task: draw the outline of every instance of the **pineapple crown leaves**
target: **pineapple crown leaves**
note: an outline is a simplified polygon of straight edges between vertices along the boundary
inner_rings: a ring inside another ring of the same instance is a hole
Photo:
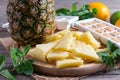
[[[93,8],[91,12],[90,7],[88,4],[82,6],[82,8],[81,6],[79,10],[77,10],[77,4],[78,4],[80,3],[76,2],[72,4],[72,6],[71,10],[65,8],[61,8],[56,10],[56,15],[59,16],[79,16],[79,20],[90,18],[94,17],[94,14],[98,14],[96,13],[98,12],[96,8]]]
[[[110,41],[107,41],[107,47],[108,51],[104,52],[98,52],[99,57],[100,55],[100,60],[102,63],[106,63],[110,68],[110,69],[114,68],[115,60],[119,61],[120,53],[120,48],[118,48],[115,44]]]
[[[26,61],[24,58],[27,54],[30,48],[30,45],[25,45],[27,46],[23,49],[25,50],[22,50],[18,48],[10,48],[10,54],[14,68],[15,69],[12,69],[17,71],[17,73],[22,73],[26,75],[31,75],[33,72],[33,68],[32,64],[34,60],[30,59],[26,59]],[[5,61],[6,58],[5,55],[0,55],[0,74],[5,77],[11,80],[16,80],[12,74],[6,69],[3,68]]]

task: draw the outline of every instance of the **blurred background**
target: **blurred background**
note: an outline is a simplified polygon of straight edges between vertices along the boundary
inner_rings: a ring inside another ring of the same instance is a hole
[[[89,4],[87,3],[98,1],[96,2],[101,2],[107,5],[111,12],[111,14],[116,11],[119,10],[120,10],[120,5],[119,7],[120,3],[120,0],[54,0],[55,2],[55,9],[61,8],[65,7],[63,8],[67,8],[70,9],[72,5],[72,3],[79,2],[79,4],[77,5],[79,9],[79,5],[80,6],[84,4]],[[0,0],[0,25],[2,25],[2,24],[7,22],[6,9],[6,5],[7,7],[8,0]]]

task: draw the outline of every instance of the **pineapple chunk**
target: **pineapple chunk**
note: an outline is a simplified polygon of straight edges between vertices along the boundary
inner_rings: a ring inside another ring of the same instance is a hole
[[[36,52],[36,48],[31,48],[33,49],[30,49],[28,53],[27,54],[27,55],[34,56],[36,55],[34,53]]]
[[[71,31],[74,37],[78,40],[83,33],[84,32],[76,31]]]
[[[62,36],[58,33],[54,33],[56,34],[53,34],[49,36],[46,38],[46,42],[51,42],[56,40],[61,39]]]
[[[58,32],[56,32],[62,36],[66,36],[64,35],[68,34],[72,32],[68,29],[63,30]]]
[[[58,60],[56,63],[57,68],[64,68],[73,67],[77,67],[83,65],[83,60],[73,59],[66,59],[62,60]]]
[[[66,51],[62,52],[64,51],[52,51],[48,53],[47,57],[48,61],[53,62],[51,61],[61,60],[67,58],[69,56],[69,52],[64,52]]]
[[[72,48],[73,43],[75,40],[75,39],[71,33],[67,34],[66,34],[55,47],[55,49],[62,50],[71,50]]]
[[[101,49],[97,49],[96,52],[107,52],[109,50],[107,48],[103,48]]]
[[[72,53],[69,53],[69,56],[65,59],[78,59],[82,60],[82,58],[76,56]]]
[[[100,47],[100,43],[96,40],[90,32],[86,32],[84,33],[80,36],[79,40],[84,42],[92,46],[95,50],[99,48]]]
[[[46,38],[46,42],[49,42],[54,41],[60,39],[65,35],[71,32],[70,31],[69,29],[64,29],[66,30],[63,30],[51,35]]]
[[[88,45],[84,42],[76,41],[76,45],[73,50],[72,50],[75,55],[82,58],[82,59],[86,60],[86,59],[94,61],[99,61],[99,57],[96,53],[94,49],[89,45]]]
[[[34,49],[29,52],[31,53],[29,53],[31,57],[32,57],[38,60],[46,62],[47,61],[46,58],[48,52],[56,45],[58,41],[54,41],[56,42],[53,42],[45,44],[40,44],[36,45],[35,49],[35,53],[34,50]]]

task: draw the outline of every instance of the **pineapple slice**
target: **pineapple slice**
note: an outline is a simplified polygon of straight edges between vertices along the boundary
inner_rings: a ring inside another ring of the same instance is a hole
[[[100,43],[96,40],[90,32],[86,32],[84,33],[80,36],[79,40],[84,42],[92,46],[95,50],[99,48],[100,47]]]
[[[63,30],[58,32],[56,32],[62,36],[66,36],[64,35],[68,34],[72,32],[68,29]]]
[[[30,49],[28,53],[27,54],[27,55],[34,56],[36,55],[33,53],[36,53],[36,48],[31,48],[33,49]]]
[[[54,33],[56,34],[53,34],[49,36],[46,38],[46,42],[51,42],[56,40],[61,39],[62,36],[58,33]]]
[[[99,57],[96,53],[94,49],[89,45],[88,46],[85,42],[77,41],[76,40],[76,45],[72,51],[73,51],[74,55],[75,55],[82,58],[82,59],[86,60],[99,61]]]
[[[77,67],[83,65],[83,60],[77,59],[63,59],[65,60],[60,60],[56,61],[56,64],[57,68],[64,68],[73,67]]]
[[[52,62],[57,60],[61,60],[67,58],[69,56],[69,52],[61,51],[52,51],[48,53],[47,58],[49,62]]]
[[[78,59],[82,60],[82,58],[76,56],[72,53],[69,53],[69,56],[65,59]]]
[[[76,31],[71,31],[74,37],[78,40],[83,33],[84,32]]]
[[[69,29],[64,29],[66,30],[60,31],[47,37],[46,38],[46,42],[50,42],[60,39],[65,35],[71,32],[70,31]]]
[[[72,48],[73,43],[75,40],[75,39],[72,34],[73,33],[68,33],[70,34],[66,34],[55,47],[55,49],[60,50],[71,50]]]
[[[46,57],[48,52],[56,45],[58,41],[54,41],[56,42],[52,42],[45,44],[40,44],[36,45],[36,47],[34,49],[30,50],[29,55],[34,58],[40,61],[42,61],[46,62],[47,61]]]

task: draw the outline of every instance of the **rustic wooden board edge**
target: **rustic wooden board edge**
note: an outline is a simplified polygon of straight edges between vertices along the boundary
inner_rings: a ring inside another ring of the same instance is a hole
[[[66,77],[75,76],[83,76],[95,73],[101,71],[105,70],[106,69],[106,65],[104,64],[98,63],[86,64],[82,66],[78,67],[69,68],[65,68],[61,69],[62,68],[56,68],[56,66],[55,65],[42,62],[38,61],[35,61],[33,65],[34,65],[34,68],[36,72],[41,73],[46,75],[57,76],[62,76]]]

